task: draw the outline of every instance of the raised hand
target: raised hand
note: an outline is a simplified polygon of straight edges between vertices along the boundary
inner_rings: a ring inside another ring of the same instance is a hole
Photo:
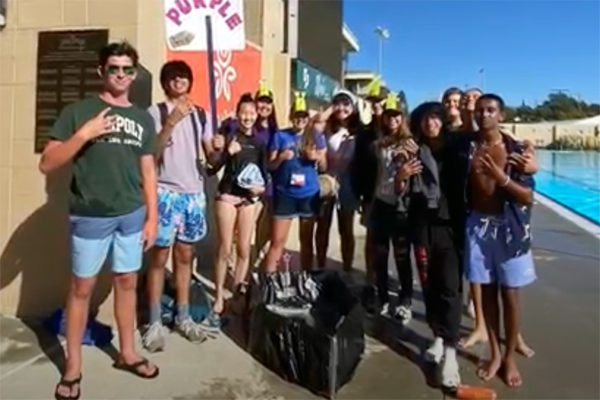
[[[241,151],[241,146],[237,140],[236,138],[235,138],[231,140],[227,149],[229,155],[232,156]]]
[[[193,112],[194,108],[193,103],[186,98],[186,99],[178,102],[167,118],[165,123],[169,125],[174,126],[180,121],[187,116]]]
[[[404,150],[411,154],[417,154],[419,150],[419,147],[413,139],[408,139],[404,144],[403,146]]]
[[[527,174],[535,174],[538,170],[538,166],[537,161],[535,155],[535,147],[531,141],[526,140],[524,141],[525,149],[522,155],[521,154],[514,152],[509,155],[508,159],[508,163],[516,167],[520,171]]]
[[[399,179],[404,180],[408,180],[411,176],[422,173],[423,168],[421,162],[417,159],[412,159],[404,163],[403,163],[397,172]]]
[[[489,153],[486,153],[480,157],[480,167],[482,172],[491,177],[499,183],[506,181],[506,175],[503,170],[499,167]]]
[[[286,150],[281,151],[278,156],[278,157],[281,161],[285,161],[290,160],[294,158],[294,151],[290,149],[286,149]]]
[[[107,116],[107,113],[112,109],[109,107],[107,107],[84,124],[79,131],[85,140],[88,141],[111,132],[115,122],[116,116]]]

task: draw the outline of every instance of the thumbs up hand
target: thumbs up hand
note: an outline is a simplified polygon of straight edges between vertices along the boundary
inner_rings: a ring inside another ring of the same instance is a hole
[[[241,146],[235,137],[230,143],[227,150],[229,155],[232,156],[241,151]]]

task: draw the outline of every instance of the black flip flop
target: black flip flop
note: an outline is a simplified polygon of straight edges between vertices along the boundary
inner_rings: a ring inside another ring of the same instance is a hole
[[[156,378],[159,374],[159,369],[156,365],[153,373],[149,375],[144,374],[139,371],[139,367],[144,366],[149,366],[149,359],[143,358],[139,361],[131,364],[127,364],[123,361],[119,361],[114,364],[115,368],[131,373],[141,378],[146,379],[152,379]]]
[[[81,374],[78,378],[77,378],[72,380],[68,380],[63,377],[62,376],[59,382],[56,386],[55,393],[55,400],[79,400],[81,393],[81,385],[80,385],[82,378]],[[71,394],[73,387],[79,383],[79,387],[76,396],[63,396],[58,393],[59,386],[63,386],[69,388],[69,391]]]

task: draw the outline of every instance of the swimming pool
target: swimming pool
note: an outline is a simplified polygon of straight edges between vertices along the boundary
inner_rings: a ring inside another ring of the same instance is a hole
[[[599,171],[600,161],[600,152],[586,151],[561,151],[539,150],[536,153],[540,168],[535,176],[536,186],[536,191],[546,196],[568,208],[572,211],[600,225],[600,175]]]

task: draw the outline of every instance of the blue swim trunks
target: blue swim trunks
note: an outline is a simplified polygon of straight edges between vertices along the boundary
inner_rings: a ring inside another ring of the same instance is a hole
[[[141,207],[125,215],[110,217],[93,217],[70,215],[71,250],[72,270],[74,275],[81,278],[97,276],[110,251],[112,269],[113,273],[129,273],[138,271],[141,267],[143,249],[142,230],[146,215],[146,207]]]
[[[175,240],[187,243],[194,243],[199,241],[205,237],[207,233],[206,212],[206,197],[203,192],[191,193],[180,193],[159,187],[158,192],[158,215],[159,221],[157,238],[155,245],[161,247],[169,247],[173,244]]]
[[[497,283],[506,287],[516,288],[528,285],[536,280],[536,275],[531,250],[519,256],[510,255],[507,237],[508,233],[506,220],[501,216],[486,215],[475,212],[471,212],[466,221],[465,264],[466,277],[470,282],[484,284]]]

